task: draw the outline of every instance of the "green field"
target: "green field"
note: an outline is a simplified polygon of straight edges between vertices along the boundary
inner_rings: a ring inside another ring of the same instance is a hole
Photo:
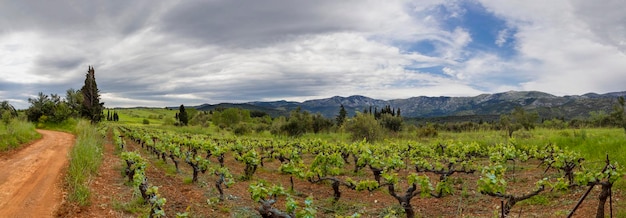
[[[170,118],[174,120],[175,115],[179,110],[172,110],[160,108],[144,108],[140,109],[115,109],[105,110],[105,116],[108,110],[110,113],[117,112],[119,117],[119,124],[130,124],[145,125],[143,120],[148,120],[150,125],[154,126],[157,125],[163,125],[166,118]]]

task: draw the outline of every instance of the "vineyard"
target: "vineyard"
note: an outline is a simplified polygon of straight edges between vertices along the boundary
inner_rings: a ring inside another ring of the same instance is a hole
[[[541,217],[549,216],[564,217],[571,215],[581,217],[624,214],[623,209],[615,205],[622,194],[611,187],[624,176],[622,168],[607,156],[601,167],[591,167],[578,153],[563,149],[553,144],[538,146],[525,145],[512,139],[507,142],[485,147],[476,143],[463,143],[451,140],[428,143],[406,140],[399,140],[370,143],[364,141],[351,143],[325,141],[320,139],[287,139],[223,136],[183,133],[153,128],[124,125],[102,129],[104,135],[108,130],[120,157],[123,174],[120,178],[133,189],[132,194],[150,209],[144,212],[153,217],[173,216],[212,217],[216,216],[307,217],[410,217],[457,216],[480,217],[504,216]]]

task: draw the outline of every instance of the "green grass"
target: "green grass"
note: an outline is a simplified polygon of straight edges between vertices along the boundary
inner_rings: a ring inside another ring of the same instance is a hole
[[[37,124],[37,128],[51,130],[66,132],[71,133],[75,133],[76,129],[76,127],[79,121],[73,118],[68,118],[70,119],[65,120],[60,123],[49,122],[43,123],[39,123]]]
[[[21,145],[36,139],[41,138],[41,135],[35,131],[35,127],[31,122],[24,121],[17,119],[11,119],[8,123],[0,122],[0,152],[11,150],[17,148]]]
[[[523,201],[519,202],[519,205],[544,205],[542,206],[548,205],[552,201],[547,197],[543,195],[537,195]]]
[[[172,110],[160,108],[143,108],[141,109],[115,109],[119,117],[119,121],[116,123],[125,124],[131,124],[144,125],[142,120],[146,119],[150,122],[148,125],[153,126],[163,125],[163,120],[167,117],[174,118],[178,110]],[[111,114],[114,112],[113,110],[110,110]],[[107,110],[104,111],[106,116]]]
[[[112,207],[117,211],[121,211],[132,214],[145,213],[149,212],[148,206],[145,203],[145,202],[141,196],[136,196],[132,201],[128,202],[122,202],[115,200],[112,201]]]
[[[82,206],[89,205],[89,201],[90,191],[88,187],[88,183],[91,177],[96,175],[97,172],[102,161],[103,151],[103,138],[99,135],[95,126],[91,125],[89,121],[82,120],[77,123],[76,130],[77,136],[76,143],[70,152],[70,161],[66,181],[68,186],[69,192],[68,198],[71,202],[75,202]]]

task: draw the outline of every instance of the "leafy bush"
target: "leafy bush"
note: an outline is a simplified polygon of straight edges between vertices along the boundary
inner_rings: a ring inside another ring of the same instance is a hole
[[[399,132],[402,128],[403,122],[403,118],[401,117],[395,116],[391,114],[382,114],[380,120],[382,126],[387,129],[394,132]]]
[[[418,137],[424,138],[425,137],[437,137],[438,135],[438,131],[431,125],[429,125],[424,127],[418,128],[416,132]]]
[[[352,140],[357,141],[365,139],[369,142],[375,141],[381,139],[383,135],[383,130],[381,126],[372,114],[366,114],[358,113],[355,117],[351,119],[347,122],[345,127],[347,132],[351,133]]]
[[[251,132],[251,127],[248,125],[244,123],[239,123],[241,124],[236,125],[233,131],[236,135],[244,135]]]

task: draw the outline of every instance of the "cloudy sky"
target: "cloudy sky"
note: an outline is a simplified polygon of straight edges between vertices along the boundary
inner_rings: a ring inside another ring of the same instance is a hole
[[[27,99],[40,92],[64,94],[68,88],[81,89],[88,66],[95,66],[97,83],[106,107],[195,105],[205,103],[287,100],[298,101],[336,96],[362,95],[383,99],[405,98],[415,96],[468,96],[512,90],[537,90],[559,95],[583,94],[590,92],[602,93],[626,90],[626,0],[589,0],[468,0],[464,1],[422,0],[416,1],[370,0],[263,0],[155,1],[151,0],[55,1],[22,1],[0,0],[0,100],[8,100],[19,109],[28,107]]]

